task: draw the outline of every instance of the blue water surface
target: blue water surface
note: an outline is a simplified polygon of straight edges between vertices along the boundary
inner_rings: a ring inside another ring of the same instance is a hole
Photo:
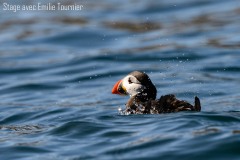
[[[27,11],[21,10],[16,12],[3,10],[3,2],[0,3],[0,128],[0,159],[22,159],[26,160],[39,159],[53,160],[58,159],[74,160],[81,159],[177,159],[201,160],[206,159],[216,160],[227,159],[236,160],[240,158],[240,62],[240,1],[234,0],[173,0],[149,1],[141,0],[137,1],[129,0],[123,2],[114,0],[90,1],[62,1],[40,1],[44,3],[71,5],[78,4],[83,5],[82,10],[78,11]],[[128,97],[117,96],[111,94],[111,89],[116,82],[130,72],[135,70],[142,70],[148,74],[157,88],[159,97],[166,94],[175,94],[179,99],[183,99],[193,103],[194,96],[198,96],[201,100],[202,112],[184,112],[155,115],[120,115],[118,109],[125,107]],[[23,1],[7,1],[12,5],[36,5],[38,1],[21,0]]]

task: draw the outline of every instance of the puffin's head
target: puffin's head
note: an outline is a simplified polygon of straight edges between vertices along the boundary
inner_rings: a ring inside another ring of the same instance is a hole
[[[146,73],[138,71],[136,71],[129,73],[127,76],[117,82],[112,89],[112,94],[127,95],[133,96],[138,95],[143,96],[148,99],[155,99],[156,97],[156,89],[154,85],[152,83],[150,79]]]

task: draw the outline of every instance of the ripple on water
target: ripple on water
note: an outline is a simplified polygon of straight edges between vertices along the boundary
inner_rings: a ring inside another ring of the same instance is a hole
[[[240,133],[239,120],[239,78],[239,47],[240,9],[239,2],[233,0],[223,1],[196,1],[190,0],[174,1],[159,1],[149,0],[120,2],[103,0],[96,4],[90,1],[82,2],[85,8],[79,12],[72,11],[56,12],[34,12],[29,13],[25,11],[11,12],[0,10],[2,14],[0,22],[0,109],[0,159],[148,159],[239,159],[239,137]],[[186,112],[156,115],[120,115],[117,108],[124,108],[129,97],[119,97],[111,94],[111,89],[115,82],[133,70],[141,70],[147,72],[158,89],[158,97],[164,94],[176,94],[178,98],[192,102],[195,95],[199,96],[202,106],[202,112]],[[22,0],[21,4],[34,4],[34,2]],[[67,4],[73,4],[77,2],[69,0]]]

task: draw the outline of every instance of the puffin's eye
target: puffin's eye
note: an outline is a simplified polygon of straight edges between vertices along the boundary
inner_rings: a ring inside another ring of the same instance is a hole
[[[128,80],[129,84],[133,83],[130,78]]]

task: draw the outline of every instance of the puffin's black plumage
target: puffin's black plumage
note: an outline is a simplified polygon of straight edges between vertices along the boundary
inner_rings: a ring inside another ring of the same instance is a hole
[[[138,71],[134,71],[134,72],[129,73],[125,78],[117,82],[113,88],[112,91],[113,94],[123,94],[127,95],[128,94],[130,95],[130,99],[128,101],[126,105],[126,112],[132,114],[154,114],[167,113],[183,111],[201,111],[201,106],[200,101],[198,97],[195,97],[195,103],[196,104],[192,105],[186,101],[182,100],[178,100],[175,96],[171,94],[162,96],[158,99],[156,99],[157,90],[146,73]],[[131,96],[131,92],[136,93],[132,95]]]
[[[183,111],[200,111],[201,109],[200,101],[198,97],[195,97],[195,104],[194,106],[189,103],[185,101],[176,99],[176,98],[174,95],[170,94],[169,95],[165,95],[156,100],[152,99],[150,99],[146,101],[141,101],[141,98],[137,97],[139,96],[134,96],[129,99],[126,105],[126,111],[127,113],[136,114],[154,114],[167,113]]]

